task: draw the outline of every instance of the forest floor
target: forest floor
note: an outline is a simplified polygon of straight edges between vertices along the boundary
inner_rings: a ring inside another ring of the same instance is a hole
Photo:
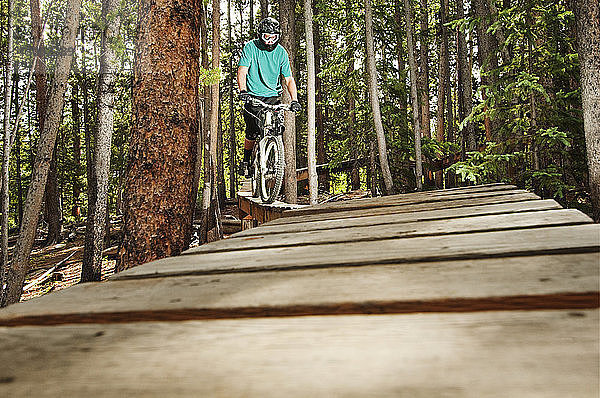
[[[39,235],[31,255],[31,269],[26,278],[24,292],[20,301],[25,301],[55,291],[61,290],[79,283],[81,274],[84,247],[85,225],[81,224],[63,225],[63,240],[59,243],[51,245],[44,245],[44,231],[40,230]],[[102,267],[102,280],[108,279],[114,272],[118,255],[118,248],[121,237],[121,217],[111,221],[110,240],[105,243],[104,257]],[[241,222],[238,217],[239,212],[236,203],[228,202],[221,211],[224,239],[241,229]],[[369,191],[358,190],[336,195],[324,193],[319,195],[319,203],[357,199],[372,196]],[[302,195],[298,197],[298,204],[309,204],[309,196]],[[17,236],[11,236],[10,243],[14,248]],[[198,242],[194,238],[190,247],[198,246]]]

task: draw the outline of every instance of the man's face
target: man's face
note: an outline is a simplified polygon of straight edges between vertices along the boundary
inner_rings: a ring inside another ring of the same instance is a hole
[[[279,38],[279,34],[262,33],[262,39],[265,44],[268,45],[273,45],[277,42]]]

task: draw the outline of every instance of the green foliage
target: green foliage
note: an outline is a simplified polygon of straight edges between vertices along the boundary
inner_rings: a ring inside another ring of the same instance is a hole
[[[524,155],[522,152],[502,153],[501,148],[498,144],[488,142],[487,146],[483,152],[468,152],[466,160],[454,164],[447,169],[445,173],[453,172],[463,181],[467,181],[474,184],[479,184],[497,182],[502,180],[502,176],[506,174],[506,171],[509,166],[515,166],[522,160]]]

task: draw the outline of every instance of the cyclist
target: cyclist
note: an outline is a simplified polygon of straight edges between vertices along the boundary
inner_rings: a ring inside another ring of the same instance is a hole
[[[248,102],[249,97],[255,97],[265,103],[272,105],[279,104],[282,91],[280,76],[281,75],[291,97],[290,111],[298,112],[302,109],[298,101],[296,84],[291,72],[288,53],[279,43],[281,33],[279,22],[273,18],[265,18],[258,25],[258,38],[250,41],[245,44],[239,63],[237,75],[238,88],[240,93],[239,97],[244,103],[244,119],[246,124],[244,154],[241,170],[245,177],[249,177],[250,171],[250,159],[255,141],[260,132],[257,119],[254,115],[258,115],[260,109]]]

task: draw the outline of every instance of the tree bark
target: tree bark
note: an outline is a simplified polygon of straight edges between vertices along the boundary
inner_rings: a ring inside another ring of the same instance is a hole
[[[580,59],[582,94],[582,102],[589,177],[590,194],[593,210],[593,217],[596,222],[600,222],[600,4],[594,1],[582,0],[577,0],[575,8],[577,25],[578,48]]]
[[[418,190],[422,190],[422,165],[421,142],[421,135],[417,89],[417,70],[415,56],[415,51],[413,39],[413,31],[412,8],[409,0],[404,0],[405,13],[406,19],[406,26],[410,75],[411,99],[413,114],[414,142],[415,146],[415,168],[416,186]]]
[[[317,164],[320,165],[327,163],[325,125],[324,121],[323,96],[323,91],[322,80],[319,76],[321,69],[321,53],[322,49],[321,44],[321,40],[320,27],[316,19],[313,24],[314,30],[314,42],[316,86],[316,128]],[[319,185],[325,192],[329,192],[329,177],[327,171],[318,176]],[[318,12],[317,3],[313,2],[313,14]]]
[[[286,111],[285,120],[284,143],[285,155],[284,191],[286,202],[294,204],[297,203],[296,153],[296,138],[295,115]],[[294,14],[296,0],[283,0],[279,2],[279,7],[281,30],[281,44],[288,52],[292,76],[296,78],[295,61],[296,55],[295,12]],[[290,94],[284,89],[283,102],[290,102]]]
[[[229,58],[229,126],[229,182],[230,198],[235,200],[237,192],[237,172],[236,167],[237,163],[236,134],[235,126],[234,97],[234,85],[235,77],[233,65],[233,58],[231,55]],[[228,24],[228,43],[230,48],[234,48],[234,44],[232,40],[232,31],[231,8],[231,0],[228,0],[227,4]]]
[[[470,115],[473,107],[472,92],[472,73],[470,66],[467,50],[466,35],[464,31],[459,28],[457,34],[457,45],[458,49],[457,60],[458,86],[458,113],[461,124],[466,117]],[[463,154],[467,151],[475,151],[477,147],[476,137],[473,124],[474,123],[470,122],[464,125],[462,132],[462,144]],[[458,10],[457,18],[464,19],[464,4],[463,0],[458,0],[457,6]]]
[[[73,154],[75,171],[72,177],[72,186],[73,204],[71,212],[71,215],[77,219],[79,218],[81,213],[79,200],[81,192],[79,180],[81,161],[81,148],[80,131],[81,119],[79,105],[79,86],[77,80],[71,87],[71,107],[73,126]]]
[[[318,184],[316,166],[316,82],[314,45],[313,34],[313,17],[311,0],[305,0],[304,5],[306,41],[307,65],[307,112],[308,116],[307,137],[307,146],[308,156],[307,160],[309,179],[309,201],[310,205],[316,205],[318,202]]]
[[[431,119],[430,112],[429,85],[429,26],[428,5],[427,0],[420,0],[420,27],[421,31],[420,42],[420,49],[419,66],[421,71],[420,78],[420,102],[421,110],[420,114],[421,118],[421,125],[422,136],[431,137],[430,120]]]
[[[124,240],[120,255],[119,271],[160,258],[179,254],[189,246],[194,195],[192,191],[198,127],[199,31],[198,11],[201,2],[197,0],[182,2],[175,0],[141,0],[139,4],[139,30],[137,38],[134,72],[133,106],[134,122],[130,140],[127,176],[124,199],[125,209]]]
[[[13,48],[14,32],[14,0],[8,0],[8,26],[7,39],[6,70],[4,86],[4,100],[3,149],[1,193],[2,199],[1,209],[2,213],[1,219],[2,227],[1,257],[0,270],[0,305],[4,301],[7,278],[7,274],[9,263],[8,243],[9,225],[9,206],[10,202],[9,177],[10,156],[11,148],[11,87],[11,83],[14,53]]]
[[[10,304],[18,302],[22,293],[23,283],[29,268],[29,258],[34,241],[37,224],[41,208],[43,194],[55,142],[64,104],[64,96],[72,62],[75,42],[80,16],[81,0],[68,0],[67,4],[65,24],[60,42],[55,74],[48,99],[47,117],[38,142],[35,164],[25,205],[24,215],[19,237],[15,248],[12,264],[8,277],[8,293],[5,303]]]
[[[261,19],[267,18],[269,15],[269,5],[268,0],[260,0],[261,14]]]
[[[494,72],[498,67],[498,59],[497,52],[498,44],[495,37],[488,32],[490,15],[489,3],[485,0],[473,0],[472,5],[475,16],[479,21],[476,28],[478,43],[478,59],[481,72],[481,82],[483,86],[495,86],[497,80]],[[497,123],[486,116],[484,122],[486,130],[486,141],[495,141],[498,139],[497,134]],[[487,89],[482,88],[482,95],[484,100],[488,97]]]
[[[374,122],[378,145],[380,165],[385,185],[386,194],[393,194],[394,188],[388,161],[386,140],[383,128],[381,114],[379,104],[379,95],[377,85],[377,73],[375,59],[373,33],[372,9],[371,0],[365,0],[366,41],[367,69],[368,84]]]
[[[104,28],[101,34],[101,45],[102,51],[98,81],[98,90],[97,125],[94,162],[96,181],[96,201],[94,209],[88,209],[88,217],[86,231],[81,282],[101,281],[102,272],[102,254],[104,239],[106,232],[107,204],[108,200],[111,145],[113,132],[115,81],[115,67],[117,59],[115,48],[115,42],[119,34],[120,27],[119,0],[102,0],[102,24]]]

